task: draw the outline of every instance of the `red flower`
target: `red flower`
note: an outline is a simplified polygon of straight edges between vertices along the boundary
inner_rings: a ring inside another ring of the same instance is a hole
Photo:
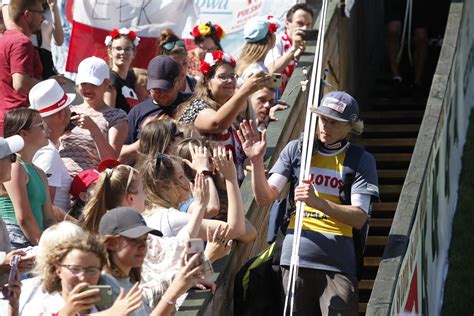
[[[277,31],[278,27],[275,23],[270,23],[268,29],[269,32],[271,33],[275,33]]]
[[[134,31],[130,31],[128,34],[128,36],[132,42],[134,41],[136,37],[136,33]]]
[[[215,30],[215,34],[218,39],[222,39],[223,35],[224,37],[224,33],[223,29],[217,24],[214,24]]]
[[[236,63],[235,59],[231,56],[230,57],[230,64],[234,69],[236,65]]]
[[[198,28],[198,26],[195,26],[192,31],[191,34],[193,37],[197,37],[201,36],[200,32]]]
[[[113,39],[114,39],[120,35],[119,30],[116,28],[112,30],[109,34],[112,38]]]
[[[199,70],[205,75],[207,75],[209,72],[211,67],[210,66],[207,62],[203,61],[202,60],[200,66]]]
[[[224,55],[223,51],[219,50],[212,52],[213,59],[216,61],[222,61],[223,59],[223,55]]]

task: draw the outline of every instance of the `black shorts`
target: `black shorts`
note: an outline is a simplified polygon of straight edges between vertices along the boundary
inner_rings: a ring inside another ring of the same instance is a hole
[[[384,0],[384,17],[385,23],[393,21],[399,21],[403,24],[405,16],[406,8],[406,0]],[[428,10],[429,1],[425,0],[412,0],[412,28],[427,28],[428,26],[429,13]]]

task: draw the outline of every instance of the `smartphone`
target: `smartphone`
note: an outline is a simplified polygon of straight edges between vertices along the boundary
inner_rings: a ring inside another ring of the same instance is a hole
[[[112,293],[112,289],[111,285],[89,285],[89,286],[83,289],[82,291],[84,291],[94,289],[99,289],[100,301],[96,303],[94,304],[98,306],[103,306],[112,305],[113,303]]]
[[[306,41],[316,41],[318,36],[318,30],[314,29],[310,29],[308,30],[302,30],[303,32],[302,39]]]
[[[210,262],[205,259],[204,252],[204,240],[200,239],[190,239],[187,243],[186,250],[186,262],[190,260],[196,253],[200,254],[199,258],[199,262],[194,266],[202,266],[201,271],[204,278],[211,277],[214,272],[213,268]]]
[[[11,284],[16,278],[18,268],[21,258],[19,255],[14,255],[11,260],[10,264],[11,266],[9,275],[8,280],[8,286],[7,297],[10,297],[13,293],[11,288]]]
[[[278,89],[282,84],[282,75],[279,73],[271,73],[272,79],[271,77],[271,82],[270,87],[275,88],[273,89]]]
[[[75,125],[72,119],[71,119],[65,129],[65,132],[68,132],[72,130],[75,126]],[[77,115],[77,113],[75,112],[71,112],[71,117],[73,117]]]

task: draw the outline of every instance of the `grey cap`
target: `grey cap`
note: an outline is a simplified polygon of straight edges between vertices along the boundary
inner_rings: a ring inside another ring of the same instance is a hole
[[[341,91],[332,91],[324,96],[321,101],[320,106],[315,109],[314,108],[314,112],[320,115],[328,117],[338,121],[347,122],[355,122],[359,120],[359,107],[357,102],[352,96],[345,92]]]
[[[153,58],[149,63],[148,68],[147,89],[157,88],[167,90],[173,88],[176,80],[179,76],[180,71],[178,63],[169,56],[160,55]]]
[[[6,138],[1,138],[0,136],[0,159],[4,159],[6,157],[23,149],[24,145],[24,141],[22,137],[18,135],[13,135],[13,136]]]
[[[129,207],[118,207],[108,211],[101,219],[99,225],[99,235],[119,235],[130,238],[138,238],[146,234],[150,233],[157,236],[163,236],[162,232],[147,226],[145,221],[141,215],[135,210]]]

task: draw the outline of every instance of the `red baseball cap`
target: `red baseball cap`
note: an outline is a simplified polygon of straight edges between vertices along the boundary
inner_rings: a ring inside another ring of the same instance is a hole
[[[101,172],[108,168],[112,169],[113,168],[121,164],[120,161],[117,160],[112,158],[108,158],[101,161],[98,166],[98,171]]]
[[[70,193],[75,199],[78,199],[80,193],[86,191],[88,187],[92,184],[93,184],[97,183],[100,174],[97,170],[93,169],[89,169],[78,173],[73,179],[71,184]]]

